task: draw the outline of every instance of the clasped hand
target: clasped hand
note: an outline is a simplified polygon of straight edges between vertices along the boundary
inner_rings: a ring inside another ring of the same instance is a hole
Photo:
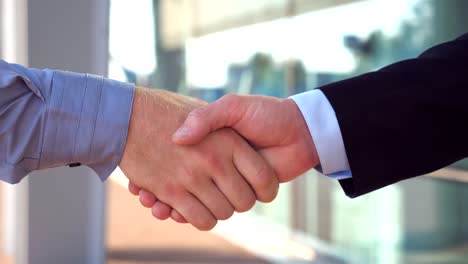
[[[257,200],[263,202],[270,202],[276,197],[278,190],[278,183],[292,180],[319,163],[313,140],[300,111],[292,100],[261,96],[246,96],[228,95],[211,104],[179,95],[157,90],[147,90],[138,88],[136,92],[128,137],[123,159],[120,165],[123,171],[130,180],[129,187],[130,192],[140,196],[140,202],[146,207],[152,208],[152,213],[156,218],[164,220],[170,217],[177,222],[184,223],[188,222],[200,230],[211,230],[219,220],[228,219],[235,212],[243,212],[249,210]]]

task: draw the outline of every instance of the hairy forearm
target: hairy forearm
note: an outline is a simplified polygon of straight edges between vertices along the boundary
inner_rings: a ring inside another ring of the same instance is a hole
[[[140,151],[135,145],[136,141],[146,140],[149,145],[154,149],[158,150],[161,140],[169,142],[172,134],[183,122],[187,116],[189,112],[198,107],[207,104],[203,101],[158,89],[151,89],[140,87],[136,87],[131,117],[129,125],[129,130],[124,154],[120,165],[123,170],[128,169],[130,161],[137,159]],[[144,135],[148,136],[153,135],[157,135],[160,140],[156,141],[148,139],[143,139]],[[147,133],[140,133],[143,129]]]

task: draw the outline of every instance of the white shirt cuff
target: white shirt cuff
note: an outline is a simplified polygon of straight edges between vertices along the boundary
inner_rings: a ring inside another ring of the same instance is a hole
[[[290,97],[298,106],[306,122],[318,153],[320,164],[316,169],[328,176],[335,179],[342,179],[351,178],[352,176],[347,157],[340,128],[333,108],[327,98],[320,90],[316,89],[311,91],[295,95]]]

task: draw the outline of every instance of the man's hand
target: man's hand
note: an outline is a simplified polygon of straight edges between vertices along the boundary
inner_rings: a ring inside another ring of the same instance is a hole
[[[181,145],[187,145],[196,144],[212,132],[226,127],[233,128],[256,148],[274,169],[280,182],[286,182],[291,180],[317,165],[319,161],[315,146],[306,123],[299,109],[293,100],[262,96],[250,96],[228,95],[213,103],[199,108],[191,112],[182,127],[177,130],[173,137],[174,142]]]
[[[214,227],[217,220],[229,218],[235,210],[240,212],[248,210],[252,207],[256,199],[266,202],[273,200],[277,194],[278,184],[275,174],[265,161],[236,133],[229,129],[223,129],[209,135],[202,140],[198,138],[196,143],[189,145],[178,145],[171,142],[171,137],[174,132],[192,110],[203,105],[200,101],[167,92],[155,90],[149,90],[137,88],[135,96],[128,137],[123,158],[120,164],[121,169],[130,180],[135,192],[142,188],[147,191],[141,199],[150,202],[161,209],[168,210],[170,206],[175,209],[173,216],[181,221],[186,220],[201,230],[208,230]],[[159,202],[154,204],[156,196]]]

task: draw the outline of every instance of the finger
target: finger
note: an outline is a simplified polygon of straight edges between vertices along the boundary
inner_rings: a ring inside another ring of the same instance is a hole
[[[227,167],[230,171],[213,177],[213,180],[230,203],[234,208],[236,212],[244,212],[250,210],[254,205],[256,200],[256,196],[254,191],[249,184],[239,172],[233,163],[230,163]]]
[[[173,209],[170,216],[175,222],[183,224],[188,223],[186,219],[177,211],[174,209]]]
[[[234,208],[228,200],[224,195],[212,181],[208,178],[206,183],[203,184],[203,188],[197,188],[197,185],[193,185],[189,186],[191,193],[195,195],[200,202],[203,203],[218,220],[224,220],[228,219],[232,216],[234,212]]]
[[[131,182],[129,182],[128,185],[128,189],[130,192],[131,193],[135,195],[139,195],[139,193],[141,189],[142,188],[140,188]]]
[[[215,218],[207,208],[192,194],[187,192],[179,199],[180,202],[171,206],[178,211],[187,221],[187,222],[191,224],[196,228],[202,231],[206,231],[210,230],[217,224],[217,220]]]
[[[266,161],[246,142],[240,139],[239,142],[236,146],[233,153],[233,161],[236,167],[241,174],[248,182],[255,192],[257,199],[262,202],[271,202],[276,198],[279,187],[279,183],[276,175],[274,171]]]
[[[171,212],[172,208],[168,205],[158,200],[154,204],[151,208],[152,210],[152,215],[156,218],[160,220],[164,220],[168,219],[171,215]]]
[[[242,115],[243,109],[242,101],[240,96],[232,95],[226,95],[213,103],[194,110],[190,113],[184,123],[173,135],[173,141],[178,144],[195,144],[199,142],[211,132],[224,127],[230,127],[234,125]]]
[[[156,201],[156,197],[151,193],[145,190],[141,189],[139,193],[139,199],[141,204],[145,207],[150,208],[154,205]]]

